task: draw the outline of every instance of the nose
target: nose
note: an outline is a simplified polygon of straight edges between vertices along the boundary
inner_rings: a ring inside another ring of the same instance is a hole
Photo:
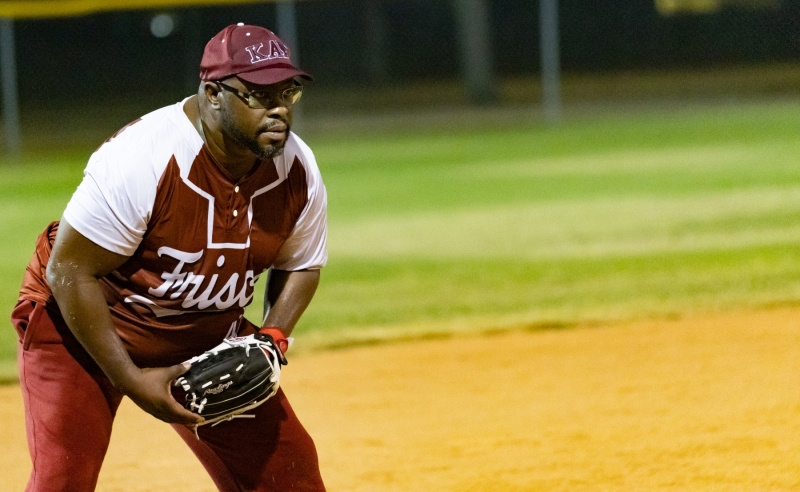
[[[281,104],[270,108],[267,111],[267,116],[271,119],[278,119],[282,121],[287,121],[290,110],[286,105]]]

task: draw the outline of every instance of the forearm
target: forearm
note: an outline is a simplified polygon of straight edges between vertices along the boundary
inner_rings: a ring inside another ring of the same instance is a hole
[[[64,272],[63,269],[50,268],[48,277],[53,278],[51,288],[65,322],[76,338],[92,357],[114,385],[123,390],[129,385],[132,377],[138,369],[132,361],[115,329],[99,282],[96,278],[73,272]]]
[[[74,229],[62,218],[48,265],[46,277],[66,324],[80,343],[103,371],[112,384],[148,413],[166,422],[172,423],[193,424],[200,422],[202,418],[179,405],[171,396],[169,386],[174,379],[189,368],[184,364],[160,368],[138,368],[131,359],[115,329],[99,280],[125,263],[128,258],[100,247]]]
[[[124,390],[137,369],[130,358],[113,325],[110,313],[100,284],[98,280],[124,263],[127,257],[105,250],[84,237],[62,218],[47,270],[46,277],[66,324],[81,344],[97,363],[115,386]]]
[[[290,272],[278,270],[273,270],[270,276],[265,295],[265,305],[270,307],[268,313],[264,320],[263,326],[280,328],[286,336],[290,335],[296,324],[313,298],[320,279],[320,270],[306,270]]]

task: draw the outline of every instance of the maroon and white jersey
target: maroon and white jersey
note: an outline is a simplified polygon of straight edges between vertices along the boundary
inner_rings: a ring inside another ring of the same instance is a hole
[[[290,134],[282,156],[259,162],[250,173],[235,182],[213,159],[207,147],[183,111],[183,102],[153,112],[122,129],[91,156],[83,180],[64,211],[64,218],[81,234],[109,251],[130,257],[128,261],[101,281],[118,332],[135,362],[140,365],[161,365],[182,360],[220,342],[225,335],[236,333],[244,308],[252,301],[255,281],[270,267],[282,270],[320,269],[326,262],[326,193],[313,153],[296,135]]]

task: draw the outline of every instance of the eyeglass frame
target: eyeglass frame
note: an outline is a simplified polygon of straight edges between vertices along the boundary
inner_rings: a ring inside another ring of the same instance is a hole
[[[264,93],[269,95],[270,105],[277,94],[281,97],[281,104],[287,107],[293,106],[301,98],[303,91],[303,85],[294,80],[294,85],[282,91],[274,91],[256,90],[248,92],[243,92],[235,88],[220,81],[215,81],[215,83],[225,90],[233,93],[243,101],[246,105],[252,109],[270,109],[277,106],[262,106],[264,105],[252,106],[251,101],[258,102],[258,98],[252,95],[255,93]],[[296,97],[288,103],[285,101],[293,99],[285,94],[291,91],[296,91]]]

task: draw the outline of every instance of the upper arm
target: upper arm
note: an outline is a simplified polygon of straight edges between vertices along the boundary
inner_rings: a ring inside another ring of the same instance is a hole
[[[106,144],[93,154],[84,172],[84,178],[72,197],[64,212],[64,218],[70,221],[72,227],[97,244],[117,253],[130,255],[135,251],[145,232],[155,198],[158,177],[152,173],[151,159],[146,152],[131,152],[124,147],[125,142],[112,141]]]
[[[294,284],[292,287],[296,289],[299,288],[305,291],[310,291],[312,297],[318,285],[320,278],[320,269],[310,270],[288,271],[271,269],[269,275],[265,294],[267,302],[271,305],[275,304],[280,296],[285,290],[291,279]]]
[[[90,158],[84,171],[84,178],[70,200],[63,214],[73,227],[92,242],[118,254],[130,256],[135,252],[147,231],[148,226],[153,214],[160,180],[171,162],[177,162],[181,165],[191,164],[199,148],[183,140],[179,129],[164,114],[144,117],[101,146]]]
[[[62,218],[47,268],[47,278],[52,290],[56,291],[73,276],[88,276],[99,278],[107,275],[118,268],[127,261],[128,257],[108,250],[96,244],[84,236],[71,226],[68,221]]]

